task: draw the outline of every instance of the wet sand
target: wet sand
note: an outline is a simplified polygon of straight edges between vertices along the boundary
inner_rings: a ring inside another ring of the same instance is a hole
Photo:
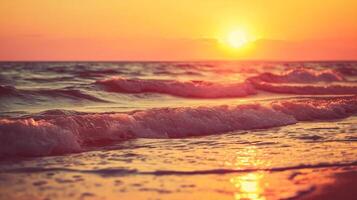
[[[357,198],[357,191],[356,187],[357,183],[357,170],[355,169],[352,171],[348,171],[337,173],[332,175],[333,179],[333,182],[331,183],[321,185],[317,185],[317,186],[316,190],[308,194],[304,195],[300,198],[298,199],[305,200],[340,200],[338,199],[345,200],[352,200]]]
[[[29,168],[27,172],[23,171],[0,173],[0,199],[81,199],[107,199],[111,200],[118,199],[168,199],[172,200],[181,199],[206,199],[265,200],[276,200],[280,199],[291,200],[334,200],[338,199],[353,200],[356,196],[357,166],[325,167],[293,169],[274,171],[256,171],[237,173],[201,173],[192,174],[182,173],[181,175],[168,173],[159,175],[140,175],[135,171],[117,173],[113,171],[100,174],[95,171],[78,170],[66,171],[59,169],[36,171]]]

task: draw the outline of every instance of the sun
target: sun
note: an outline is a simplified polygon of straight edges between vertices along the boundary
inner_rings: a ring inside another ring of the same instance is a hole
[[[232,31],[227,35],[226,42],[230,47],[236,48],[240,48],[247,44],[249,41],[248,36],[246,32],[242,30],[234,30],[236,31]]]

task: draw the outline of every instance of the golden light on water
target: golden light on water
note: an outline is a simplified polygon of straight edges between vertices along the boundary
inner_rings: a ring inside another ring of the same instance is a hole
[[[249,173],[241,176],[237,176],[230,179],[230,181],[238,190],[239,191],[234,194],[234,198],[237,200],[249,199],[252,200],[263,200],[267,199],[263,196],[264,188],[264,187],[262,179],[264,176],[264,174],[256,172],[254,173]]]
[[[236,155],[232,158],[231,159],[233,160],[227,161],[225,163],[226,165],[235,167],[237,169],[258,168],[262,168],[271,166],[270,165],[270,161],[262,159],[260,157],[261,152],[259,150],[256,146],[250,146],[236,152]]]
[[[254,172],[245,174],[235,176],[229,179],[229,182],[238,190],[234,194],[234,199],[239,200],[265,200],[266,198],[264,194],[266,184],[268,184],[263,180],[266,173],[262,172]],[[258,168],[269,165],[269,163],[259,159],[259,152],[255,146],[249,146],[237,152],[237,154],[232,164],[236,169]]]

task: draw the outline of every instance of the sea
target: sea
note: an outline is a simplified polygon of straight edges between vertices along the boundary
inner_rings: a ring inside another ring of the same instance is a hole
[[[66,199],[237,199],[267,200],[272,199],[300,199],[318,190],[321,185],[333,184],[337,173],[357,172],[357,62],[349,61],[278,62],[268,61],[212,61],[178,62],[0,62],[0,199],[41,200]]]

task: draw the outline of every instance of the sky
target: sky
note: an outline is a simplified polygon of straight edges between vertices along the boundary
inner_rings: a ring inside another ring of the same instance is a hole
[[[297,60],[357,60],[357,0],[194,0],[84,0],[2,0],[0,8],[0,60],[205,60],[228,59]]]

